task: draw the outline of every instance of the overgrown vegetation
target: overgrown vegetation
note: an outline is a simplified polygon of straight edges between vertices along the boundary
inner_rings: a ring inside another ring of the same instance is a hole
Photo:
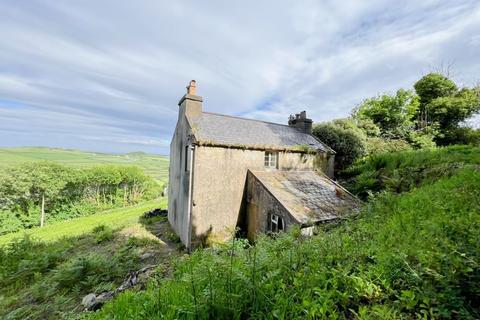
[[[371,156],[359,162],[345,170],[341,175],[342,181],[347,188],[358,196],[365,199],[369,196],[382,191],[403,192],[414,188],[424,183],[430,183],[442,177],[453,175],[463,168],[480,168],[480,147],[465,146],[454,146],[431,149],[427,149],[394,153],[384,153]]]
[[[142,201],[153,199],[160,195],[162,186],[152,178],[144,174],[139,167],[113,166],[99,166],[81,169],[69,167],[52,162],[28,162],[19,165],[5,168],[0,171],[0,235],[35,226],[41,226],[52,222],[91,214],[97,211],[115,207],[132,205]]]
[[[176,263],[174,278],[153,282],[145,292],[126,292],[88,318],[99,319],[319,319],[419,319],[450,318],[475,319],[480,316],[480,252],[478,248],[480,241],[480,190],[479,149],[471,147],[450,147],[444,149],[401,152],[366,162],[353,169],[356,175],[384,168],[384,174],[391,175],[400,168],[411,171],[412,183],[399,183],[400,188],[382,187],[383,191],[372,198],[359,215],[336,226],[328,225],[317,229],[316,235],[310,238],[302,238],[298,229],[272,238],[265,236],[259,238],[255,245],[236,239],[221,247],[200,250]],[[435,176],[426,174],[424,168],[435,167],[441,163],[462,165],[453,170],[436,170]]]
[[[89,293],[99,293],[116,289],[131,271],[135,271],[145,266],[157,265],[157,272],[160,276],[167,270],[175,250],[167,246],[148,231],[152,228],[156,228],[159,224],[168,225],[166,217],[141,218],[145,205],[137,207],[133,213],[131,208],[121,209],[111,213],[121,225],[112,224],[113,219],[107,219],[105,225],[101,219],[104,214],[97,214],[96,224],[88,224],[89,230],[85,225],[85,219],[90,219],[95,216],[54,223],[49,227],[31,230],[42,232],[10,240],[0,248],[0,319],[45,319],[74,318],[84,308],[81,304],[82,297]],[[83,230],[82,235],[73,235],[66,233],[57,233],[57,229],[64,230]],[[128,211],[132,219],[122,220],[124,211]],[[47,237],[43,231],[47,230],[51,233]],[[147,257],[141,257],[145,253],[150,253]],[[148,205],[153,209],[156,203]]]
[[[467,126],[465,121],[480,111],[480,88],[458,88],[453,81],[438,73],[431,73],[426,75],[414,84],[414,91],[401,89],[394,94],[383,94],[366,100],[352,111],[351,117],[344,119],[340,119],[314,126],[313,132],[317,137],[333,147],[337,152],[335,167],[339,170],[345,169],[357,160],[369,155],[414,149],[430,148],[455,144],[465,144],[480,145],[480,131]]]

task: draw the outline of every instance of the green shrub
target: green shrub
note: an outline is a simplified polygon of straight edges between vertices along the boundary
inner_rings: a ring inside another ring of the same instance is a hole
[[[0,236],[1,236],[8,233],[15,232],[19,230],[23,229],[23,225],[19,218],[13,213],[13,212],[0,210]]]
[[[365,155],[365,147],[361,137],[354,131],[350,129],[345,129],[333,124],[316,124],[313,129],[313,134],[319,139],[335,150],[335,170],[341,170],[349,166],[357,159]]]
[[[114,232],[111,228],[107,227],[104,225],[100,225],[96,227],[92,230],[92,231],[95,236],[95,239],[97,243],[100,243],[105,241],[109,241],[113,239],[114,237]]]
[[[458,128],[454,128],[449,130],[445,132],[441,139],[443,145],[460,144],[480,146],[480,129],[474,129],[467,127],[460,127]]]
[[[367,138],[365,144],[365,148],[368,155],[375,155],[394,152],[411,150],[412,148],[410,144],[404,140],[400,139],[386,139],[378,137],[372,138]]]

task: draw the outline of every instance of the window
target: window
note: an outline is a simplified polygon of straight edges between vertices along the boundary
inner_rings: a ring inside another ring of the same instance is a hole
[[[283,231],[285,226],[283,218],[275,214],[270,214],[269,223],[269,230],[270,232],[277,233]]]
[[[270,168],[278,168],[278,152],[273,152],[267,151],[265,152],[265,156],[264,163],[265,167]]]
[[[184,164],[185,168],[184,169],[185,171],[189,171],[189,147],[188,144],[185,148],[185,160]]]

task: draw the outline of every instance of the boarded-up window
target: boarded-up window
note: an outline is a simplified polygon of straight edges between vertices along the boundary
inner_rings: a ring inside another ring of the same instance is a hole
[[[264,163],[265,167],[270,168],[278,168],[278,152],[265,151],[265,156]]]

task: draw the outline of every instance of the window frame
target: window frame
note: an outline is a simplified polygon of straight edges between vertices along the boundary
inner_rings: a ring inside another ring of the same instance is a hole
[[[272,213],[270,214],[269,215],[269,232],[273,233],[277,233],[285,231],[285,222],[282,216]]]
[[[264,156],[264,167],[272,169],[278,169],[279,157],[279,152],[275,151],[265,151]]]

